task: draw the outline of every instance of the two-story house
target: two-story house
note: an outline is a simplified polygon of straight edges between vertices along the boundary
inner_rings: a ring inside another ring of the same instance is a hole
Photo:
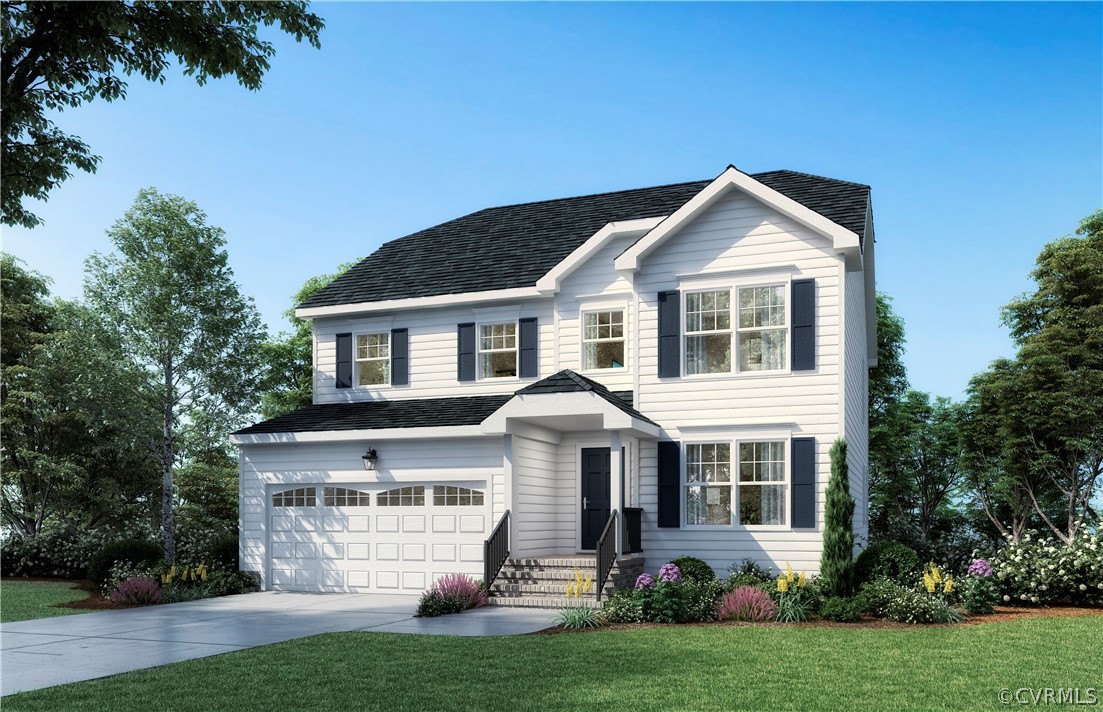
[[[873,221],[869,186],[784,170],[748,175],[731,166],[715,179],[486,209],[387,243],[296,309],[297,316],[312,320],[314,337],[314,404],[239,431],[241,568],[258,572],[266,590],[421,592],[438,576],[454,571],[499,580],[501,565],[587,564],[604,577],[615,560],[623,572],[654,568],[682,553],[700,557],[719,571],[743,559],[816,572],[821,552],[829,447],[839,436],[847,439],[856,533],[861,541],[867,529],[867,386],[876,355]]]

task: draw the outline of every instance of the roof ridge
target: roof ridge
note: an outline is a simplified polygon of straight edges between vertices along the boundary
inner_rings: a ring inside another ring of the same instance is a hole
[[[839,183],[867,188],[872,188],[867,184],[825,176],[787,169],[777,169],[779,170],[768,171],[755,174],[749,174],[753,179],[763,175],[783,173],[792,175],[796,175]]]
[[[563,201],[605,196],[617,194],[676,187],[686,186],[698,183],[708,183],[716,178],[710,178],[650,186],[623,189],[549,199],[538,200],[492,206],[481,209],[476,212],[508,208],[512,208]]]

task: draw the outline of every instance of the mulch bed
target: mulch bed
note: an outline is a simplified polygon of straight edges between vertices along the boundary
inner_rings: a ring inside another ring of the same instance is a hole
[[[646,628],[677,627],[734,627],[751,626],[774,627],[824,627],[858,629],[908,629],[938,627],[954,627],[954,624],[932,625],[912,625],[865,616],[859,623],[839,623],[816,618],[802,623],[781,623],[777,622],[755,623],[732,621],[715,621],[684,624],[641,623],[637,624],[612,624],[590,629],[573,629],[553,628],[537,632],[532,635],[554,635],[566,633],[585,633],[614,630],[634,630]],[[993,614],[968,616],[963,625],[983,625],[1032,618],[1103,616],[1103,609],[1092,607],[1058,606],[1033,608],[1009,606],[997,606]]]

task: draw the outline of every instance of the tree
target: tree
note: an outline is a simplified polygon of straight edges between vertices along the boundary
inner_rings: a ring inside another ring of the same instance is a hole
[[[206,224],[206,215],[192,202],[150,189],[141,190],[133,207],[108,232],[119,255],[93,254],[86,262],[85,297],[118,326],[121,342],[130,359],[145,370],[151,390],[155,393],[161,434],[158,450],[162,479],[162,534],[166,559],[174,560],[173,519],[173,470],[179,454],[176,448],[187,414],[199,411],[221,414],[225,420],[243,416],[254,406],[260,365],[259,350],[265,333],[253,301],[240,293],[228,264],[223,230]]]
[[[24,197],[46,200],[48,192],[70,176],[72,168],[94,173],[100,160],[79,137],[64,133],[49,115],[97,99],[112,101],[125,97],[127,86],[122,75],[140,74],[148,80],[163,83],[173,56],[201,86],[209,79],[233,76],[247,89],[258,90],[275,48],[258,36],[259,25],[278,25],[281,30],[318,48],[323,19],[307,11],[306,2],[23,2],[2,3],[3,26],[2,89],[0,96],[3,117],[0,185],[3,223],[33,227],[41,220],[21,204]]]
[[[78,304],[48,300],[48,282],[41,276],[23,269],[12,257],[3,255],[2,410],[2,493],[0,509],[4,526],[31,539],[52,523],[66,522],[86,528],[130,524],[135,510],[143,505],[147,511],[151,494],[156,490],[156,469],[147,449],[155,437],[141,374],[127,363],[110,328],[92,311]]]
[[[841,596],[852,596],[854,589],[854,571],[853,552],[854,542],[853,517],[855,502],[849,491],[850,486],[847,459],[847,446],[843,438],[838,438],[830,449],[831,473],[826,493],[824,520],[823,550],[821,555],[820,574],[826,595]]]
[[[291,333],[281,332],[275,339],[264,344],[263,355],[265,366],[263,393],[261,401],[261,415],[267,420],[311,404],[313,396],[313,332],[311,322],[295,317],[295,308],[335,280],[360,260],[341,264],[336,273],[316,276],[308,279],[293,297],[293,306],[283,313],[292,325]]]
[[[898,530],[900,495],[909,485],[894,479],[900,472],[894,465],[900,458],[901,404],[908,389],[908,381],[903,360],[905,339],[904,322],[892,309],[891,296],[878,292],[876,305],[877,315],[877,343],[878,365],[869,373],[869,485],[871,534],[876,537]]]

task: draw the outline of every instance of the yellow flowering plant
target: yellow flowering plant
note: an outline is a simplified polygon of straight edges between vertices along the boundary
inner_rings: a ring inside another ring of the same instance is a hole
[[[592,592],[594,579],[592,574],[583,574],[580,569],[576,567],[574,580],[567,584],[565,594],[567,598],[580,598],[584,595]]]

